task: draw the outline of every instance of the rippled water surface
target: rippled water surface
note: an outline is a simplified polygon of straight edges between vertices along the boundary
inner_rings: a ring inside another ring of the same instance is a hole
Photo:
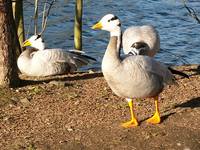
[[[161,52],[156,55],[156,59],[163,62],[178,65],[186,63],[196,64],[200,64],[200,25],[192,18],[188,14],[187,10],[183,6],[182,0],[133,0],[123,0],[119,1],[113,0],[84,0],[84,5],[83,12],[84,10],[83,23],[83,49],[93,57],[97,58],[98,62],[89,67],[99,68],[104,53],[107,45],[109,36],[108,32],[102,31],[94,31],[89,28],[103,16],[108,13],[113,13],[119,17],[122,23],[123,30],[129,26],[134,25],[138,25],[151,24],[155,26],[159,32],[161,41]],[[73,49],[73,34],[74,12],[75,3],[74,0],[57,0],[52,10],[51,10],[46,30],[44,34],[45,40],[49,48],[60,48]],[[26,30],[26,32],[30,23],[30,19],[33,14],[33,5],[25,1],[24,7]],[[196,10],[200,14],[200,2],[197,0],[192,0],[188,5]],[[33,32],[32,25],[30,28],[30,34]]]

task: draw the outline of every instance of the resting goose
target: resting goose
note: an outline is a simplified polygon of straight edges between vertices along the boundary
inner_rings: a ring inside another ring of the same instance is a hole
[[[148,123],[157,124],[161,121],[158,104],[158,96],[162,91],[165,85],[169,84],[174,83],[174,78],[173,76],[166,66],[158,62],[152,58],[147,56],[139,55],[127,55],[123,58],[120,57],[120,49],[118,45],[119,38],[118,33],[120,29],[118,27],[112,28],[110,25],[110,21],[113,18],[106,17],[92,27],[94,29],[100,29],[105,30],[110,32],[110,40],[103,58],[102,63],[102,71],[105,79],[112,90],[115,94],[126,99],[128,102],[130,109],[131,116],[131,120],[127,122],[122,124],[123,127],[131,127],[138,126],[138,122],[134,114],[133,109],[133,99],[142,98],[154,98],[155,104],[155,113],[152,117],[147,120]],[[115,24],[119,23],[117,20]]]
[[[115,34],[118,38],[117,47],[121,49],[121,45],[123,42],[123,50],[125,54],[134,55],[146,55],[152,57],[158,52],[159,52],[160,46],[160,40],[159,35],[155,28],[154,27],[150,25],[138,26],[132,26],[125,30],[122,37],[121,24],[121,23],[118,17],[112,14],[107,14],[97,23],[92,27],[96,29],[102,28],[102,30],[106,30],[111,32],[111,33],[115,32]],[[172,67],[168,67],[168,68],[173,74],[177,74],[184,77],[189,78],[189,76],[188,75],[184,73],[171,68]],[[113,30],[115,28],[118,30]],[[144,47],[143,45],[144,43],[145,45]],[[140,47],[142,46],[142,50]]]
[[[23,73],[30,76],[46,76],[62,74],[71,72],[75,71],[80,67],[84,65],[90,64],[90,60],[95,60],[95,59],[84,54],[84,52],[79,51],[75,50],[71,50],[67,51],[62,49],[45,49],[45,44],[40,35],[33,35],[27,40],[23,43],[23,47],[30,46],[33,48],[27,49],[23,52],[21,54],[18,58],[17,63],[19,70]]]

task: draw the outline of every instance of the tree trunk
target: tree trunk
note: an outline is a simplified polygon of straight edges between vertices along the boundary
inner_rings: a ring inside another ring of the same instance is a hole
[[[16,86],[19,82],[18,74],[17,72],[16,55],[16,51],[15,49],[18,42],[17,35],[14,22],[12,10],[12,4],[11,0],[0,0],[0,86],[7,87],[11,87]]]
[[[17,33],[20,45],[22,48],[22,45],[25,39],[24,28],[23,12],[23,0],[16,0],[12,2],[13,14],[14,18],[17,31]],[[17,54],[20,54],[21,53],[21,49],[17,49]]]
[[[83,0],[76,0],[76,6],[75,10],[76,12],[75,17],[74,32],[74,39],[75,49],[80,50],[82,50],[82,14]]]

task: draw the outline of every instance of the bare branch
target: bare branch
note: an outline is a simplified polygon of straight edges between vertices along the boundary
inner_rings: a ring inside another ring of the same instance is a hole
[[[46,10],[46,6],[44,5],[43,19],[42,22],[42,30],[39,34],[39,35],[43,35],[41,34],[45,31],[47,23],[48,17],[48,16],[53,5],[56,0],[52,0],[52,2],[50,3],[45,3],[45,4],[49,4],[49,8],[48,8],[46,12]],[[45,16],[45,11],[46,13],[46,14]]]
[[[34,19],[34,34],[36,35],[38,32],[37,27],[38,29],[37,23],[38,25],[38,1],[40,0],[35,0],[35,6]]]
[[[188,6],[187,7],[186,0],[183,0],[184,6],[187,10],[190,16],[195,19],[198,23],[200,23],[200,19],[195,10],[192,8]]]
[[[45,13],[46,14],[47,1],[48,0],[45,0],[45,2],[43,10],[42,25],[42,29],[44,29],[44,21],[46,17]]]

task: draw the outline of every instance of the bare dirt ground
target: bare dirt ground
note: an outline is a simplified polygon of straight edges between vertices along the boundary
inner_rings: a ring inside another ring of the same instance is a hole
[[[138,127],[127,129],[121,127],[120,124],[125,121],[129,120],[129,109],[125,100],[114,95],[106,83],[101,73],[76,73],[69,75],[56,76],[52,78],[41,78],[35,79],[22,76],[22,86],[14,89],[0,89],[0,150],[22,150],[26,149],[31,150],[106,150],[152,150],[156,149],[169,150],[200,150],[200,68],[197,64],[191,66],[182,66],[177,68],[183,71],[190,75],[190,79],[184,79],[176,76],[178,85],[172,85],[167,87],[160,95],[160,107],[162,119],[162,123],[158,125],[149,125],[144,121],[153,114],[154,110],[153,100],[149,99],[142,101],[135,101],[135,110],[137,117],[140,122],[140,126]]]

